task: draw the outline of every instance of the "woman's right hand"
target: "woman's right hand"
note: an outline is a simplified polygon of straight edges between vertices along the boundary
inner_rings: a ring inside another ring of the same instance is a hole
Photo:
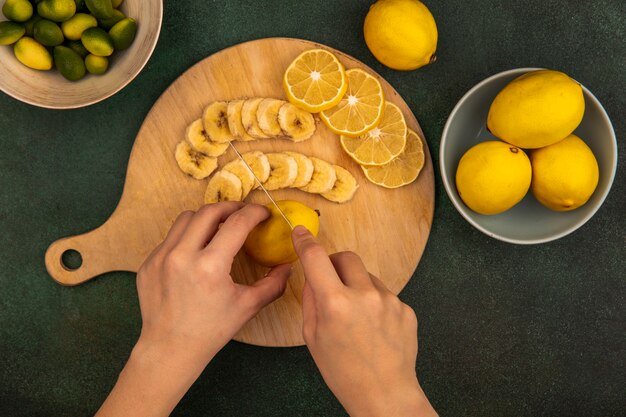
[[[296,226],[292,235],[294,245],[304,269],[305,281],[303,292],[303,337],[325,381],[349,414],[354,417],[379,416],[437,416],[421,389],[415,373],[416,356],[418,347],[417,334],[417,321],[414,311],[389,291],[381,281],[368,272],[360,258],[352,252],[338,253],[328,256],[323,248],[303,226]]]

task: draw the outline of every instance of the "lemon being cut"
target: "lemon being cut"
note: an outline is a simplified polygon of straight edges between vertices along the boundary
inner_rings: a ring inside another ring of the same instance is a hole
[[[372,166],[362,165],[361,167],[366,177],[373,183],[386,188],[397,188],[412,183],[418,176],[424,166],[425,158],[422,141],[415,131],[408,129],[406,147],[403,152],[387,164],[379,166]]]
[[[344,95],[347,89],[347,79],[343,64],[331,52],[321,49],[312,49],[302,53],[292,62],[284,73],[283,86],[289,101],[295,105],[311,113],[317,113],[336,106]]]
[[[361,135],[375,127],[379,122],[383,112],[385,102],[381,84],[375,77],[360,69],[351,69],[346,71],[348,82],[348,89],[338,105],[320,113],[321,120],[336,134],[354,137]]]
[[[292,263],[298,259],[291,238],[291,228],[274,205],[270,203],[265,206],[270,210],[270,217],[256,226],[248,236],[244,244],[244,250],[255,262],[261,265],[270,267],[282,264]],[[297,201],[283,200],[276,203],[293,226],[301,225],[307,228],[316,237],[319,230],[319,215],[315,210]]]
[[[401,110],[394,103],[386,102],[383,114],[377,127],[358,137],[354,138],[341,135],[340,142],[344,150],[357,162],[362,165],[383,165],[388,163],[402,153],[406,145],[407,125]]]
[[[573,134],[553,145],[531,151],[530,156],[533,172],[531,189],[536,199],[543,205],[552,210],[559,211],[568,211],[576,209],[587,202],[595,190],[599,179],[599,168],[594,155],[591,150],[582,139]]]

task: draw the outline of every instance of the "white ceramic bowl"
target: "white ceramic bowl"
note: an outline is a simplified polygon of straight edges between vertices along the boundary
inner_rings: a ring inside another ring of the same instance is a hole
[[[521,202],[506,212],[496,215],[481,215],[468,208],[459,197],[455,182],[456,170],[461,156],[474,145],[485,140],[498,140],[486,130],[487,114],[492,101],[500,90],[509,82],[523,74],[539,68],[520,68],[499,73],[484,80],[467,92],[456,105],[449,117],[444,128],[440,145],[440,168],[443,181],[447,194],[458,211],[468,222],[487,235],[503,241],[519,244],[534,244],[548,242],[572,233],[590,219],[597,211],[605,199],[610,189],[616,172],[617,162],[617,143],[614,130],[607,114],[601,104],[591,92],[583,86],[586,107],[583,120],[574,133],[583,139],[592,150],[598,162],[600,174],[597,188],[587,203],[579,208],[568,212],[556,212],[544,207],[535,199],[530,191]]]
[[[135,40],[127,50],[115,52],[112,57],[108,71],[102,76],[89,75],[76,82],[69,81],[62,77],[56,68],[50,71],[38,71],[25,67],[13,55],[13,45],[6,46],[0,45],[0,90],[17,99],[36,106],[58,109],[69,109],[87,106],[106,99],[122,89],[136,77],[148,61],[157,43],[162,23],[163,9],[163,0],[126,0],[121,5],[120,10],[137,21],[138,29]],[[7,20],[1,13],[0,20]]]

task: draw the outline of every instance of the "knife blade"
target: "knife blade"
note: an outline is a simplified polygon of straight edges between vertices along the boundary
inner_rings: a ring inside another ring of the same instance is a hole
[[[295,228],[278,205],[274,199],[263,185],[250,166],[245,160],[241,154],[230,140],[229,144],[234,151],[250,172],[254,177],[259,186],[269,199],[276,208],[286,222],[289,226],[292,231]]]

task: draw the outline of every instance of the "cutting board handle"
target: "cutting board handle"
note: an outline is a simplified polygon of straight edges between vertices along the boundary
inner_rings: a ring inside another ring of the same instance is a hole
[[[98,228],[83,234],[60,239],[52,243],[47,250],[45,256],[45,264],[48,272],[52,278],[60,284],[70,286],[77,285],[107,272],[116,271],[136,271],[139,265],[131,265],[129,260],[137,257],[130,256],[132,251],[122,239],[119,232],[112,229],[110,220]],[[77,268],[73,269],[64,264],[63,258],[66,251],[77,251],[83,261]]]

